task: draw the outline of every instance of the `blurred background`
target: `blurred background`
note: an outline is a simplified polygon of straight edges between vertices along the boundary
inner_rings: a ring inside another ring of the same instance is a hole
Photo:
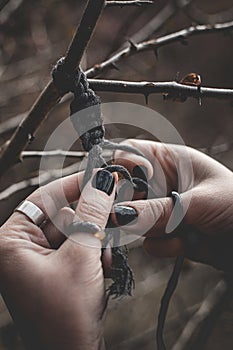
[[[50,72],[57,59],[63,56],[82,14],[86,1],[62,0],[10,0],[0,13],[0,146],[9,138],[50,79]],[[209,267],[186,261],[179,285],[172,301],[166,325],[165,338],[169,349],[177,350],[220,349],[217,324],[220,322],[226,333],[220,344],[226,350],[233,348],[231,336],[233,319],[225,315],[228,288],[221,273]],[[178,42],[161,47],[156,54],[152,51],[144,52],[123,60],[117,65],[119,70],[111,69],[99,76],[109,79],[139,81],[167,81],[182,77],[191,72],[201,74],[203,86],[233,88],[233,33],[230,31],[222,33],[204,34],[188,38],[185,42]],[[135,274],[136,288],[132,297],[110,302],[106,325],[106,335],[107,349],[156,349],[155,340],[155,328],[160,299],[170,274],[173,263],[171,259],[158,260],[152,259],[143,252],[139,241],[130,247],[129,259]],[[129,45],[128,40],[139,41],[150,38],[156,38],[190,26],[196,22],[182,9],[175,6],[174,1],[156,0],[152,5],[128,7],[109,7],[104,10],[81,65],[86,69],[106,59],[124,45]],[[233,170],[233,139],[233,107],[229,100],[203,99],[201,106],[196,99],[189,99],[183,103],[163,100],[162,95],[149,95],[148,106],[161,114],[169,120],[177,130],[186,144],[206,152]],[[4,223],[18,203],[36,188],[36,181],[29,180],[37,177],[40,158],[29,157],[6,173],[0,184],[0,222]],[[42,150],[52,132],[69,114],[69,97],[53,109],[27,150]],[[2,300],[0,304],[0,349],[24,349],[16,330]],[[137,128],[115,125],[107,127],[107,134],[114,138],[141,138],[152,137]],[[211,14],[230,9],[232,5],[232,0],[193,0],[194,4],[207,13]],[[131,102],[146,106],[145,96],[140,95],[113,93],[99,93],[103,102]],[[66,159],[65,166],[71,165],[80,159]],[[77,142],[72,149],[79,150],[81,146]],[[56,169],[56,158],[52,163]]]

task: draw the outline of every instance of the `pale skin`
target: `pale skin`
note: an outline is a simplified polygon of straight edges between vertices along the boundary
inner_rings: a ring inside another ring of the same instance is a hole
[[[109,266],[111,260],[109,250],[101,261],[101,243],[97,238],[82,233],[78,233],[79,242],[64,237],[60,231],[74,220],[74,216],[97,223],[101,228],[105,227],[115,197],[115,188],[110,196],[89,186],[85,198],[80,196],[79,184],[82,180],[82,174],[76,174],[51,183],[34,192],[27,198],[41,208],[55,223],[59,230],[49,221],[42,230],[35,225],[23,214],[15,212],[0,229],[0,288],[4,298],[28,349],[56,349],[85,350],[104,349],[104,342],[103,338],[105,297],[104,288],[104,272]],[[233,220],[232,216],[233,204],[233,176],[231,171],[217,162],[197,151],[183,146],[166,145],[142,140],[127,140],[129,144],[135,146],[145,153],[147,159],[124,152],[116,151],[115,158],[117,163],[126,166],[132,174],[135,165],[144,165],[147,169],[148,175],[155,192],[165,194],[177,189],[177,166],[185,176],[179,189],[184,206],[187,210],[184,221],[195,226],[207,238],[214,241],[216,237],[226,246],[232,245]],[[166,234],[166,227],[173,208],[173,203],[171,197],[143,200],[138,193],[127,205],[136,209],[138,216],[136,225],[127,225],[127,231],[134,233],[146,228],[149,222],[153,223],[145,235],[144,248],[151,254],[158,257],[177,256],[184,251],[184,242],[179,238],[164,241],[152,238]],[[194,259],[212,264],[214,257],[210,247],[206,246],[193,252]],[[188,156],[191,160],[194,172],[194,185],[183,170],[183,160]],[[65,205],[64,194],[69,204],[80,199],[75,213]],[[191,202],[187,205],[190,191],[192,195]],[[166,187],[164,180],[165,173]]]

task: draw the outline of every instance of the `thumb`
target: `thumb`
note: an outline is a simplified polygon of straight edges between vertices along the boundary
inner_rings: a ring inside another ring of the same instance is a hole
[[[95,262],[100,259],[101,249],[101,241],[91,233],[85,232],[85,225],[90,224],[97,228],[96,233],[99,231],[104,231],[109,215],[112,209],[113,202],[115,198],[116,185],[117,179],[117,174],[112,174],[105,170],[96,170],[91,178],[82,191],[75,213],[73,226],[74,231],[60,248],[60,254],[63,254],[67,259],[71,258],[77,260],[82,259],[87,253],[91,258],[92,262]],[[78,228],[75,232],[76,223],[84,228],[82,233]]]

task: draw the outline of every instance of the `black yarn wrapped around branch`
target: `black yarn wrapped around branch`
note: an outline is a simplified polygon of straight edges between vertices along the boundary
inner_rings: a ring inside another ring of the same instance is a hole
[[[103,122],[100,104],[100,99],[89,86],[86,76],[80,67],[75,72],[68,72],[64,58],[61,58],[57,63],[52,72],[53,80],[59,91],[63,93],[72,92],[74,96],[70,106],[71,118],[72,123],[80,138],[85,151],[89,152],[87,165],[84,176],[83,183],[83,188],[92,175],[93,169],[97,167],[102,167],[111,172],[117,172],[130,183],[133,187],[138,189],[138,185],[134,181],[127,169],[118,165],[108,165],[102,156],[102,152],[103,148],[112,150],[119,149],[134,153],[144,157],[144,155],[136,149],[127,145],[119,145],[104,139],[105,132]],[[112,275],[113,283],[108,290],[108,296],[119,297],[125,295],[131,295],[132,288],[134,284],[133,273],[129,266],[127,257],[120,247],[120,236],[116,237],[112,236],[111,229],[107,229],[107,238],[109,242],[113,237],[113,242],[112,255],[113,259],[112,268]],[[121,231],[117,230],[118,234]],[[145,189],[146,183],[143,188]]]

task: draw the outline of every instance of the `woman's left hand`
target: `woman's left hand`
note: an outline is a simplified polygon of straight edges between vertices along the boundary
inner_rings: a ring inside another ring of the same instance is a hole
[[[96,189],[91,179],[85,187],[80,198],[80,186],[83,175],[79,173],[53,182],[35,191],[27,199],[38,206],[45,214],[48,219],[42,230],[37,226],[23,213],[15,212],[0,229],[0,290],[14,320],[19,329],[28,349],[58,350],[60,349],[91,350],[104,348],[103,333],[103,316],[105,305],[104,278],[101,257],[101,242],[91,234],[83,233],[75,233],[67,240],[62,232],[75,220],[91,221],[104,229],[114,200],[116,181],[116,177],[110,177],[105,181],[112,181],[112,192],[109,196],[102,190]],[[65,206],[79,199],[76,212]],[[111,259],[106,253],[105,259],[106,265]]]

